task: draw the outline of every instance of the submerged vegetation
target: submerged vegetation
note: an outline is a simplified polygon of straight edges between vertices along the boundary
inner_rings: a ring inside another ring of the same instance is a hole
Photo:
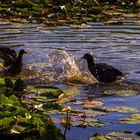
[[[108,0],[104,1],[100,0],[52,0],[3,0],[5,1],[0,1],[0,16],[1,18],[10,19],[11,21],[20,22],[32,22],[36,21],[40,23],[44,23],[48,25],[52,24],[55,25],[76,24],[86,24],[88,20],[89,21],[107,21],[114,16],[121,16],[121,14],[127,12],[131,12],[131,10],[137,9],[137,8],[140,4],[140,0],[120,0],[112,1]]]

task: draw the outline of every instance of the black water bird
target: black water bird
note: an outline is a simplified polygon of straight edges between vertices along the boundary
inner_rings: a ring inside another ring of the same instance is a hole
[[[123,76],[123,73],[119,70],[105,63],[95,63],[93,56],[89,54],[84,54],[84,56],[82,58],[86,59],[88,64],[88,68],[91,74],[100,82],[112,82],[117,80],[121,80]]]
[[[3,66],[4,64],[5,73],[11,76],[15,76],[19,74],[20,74],[20,73],[22,70],[23,65],[22,58],[23,54],[27,53],[27,51],[23,49],[18,52],[20,53],[17,53],[14,49],[6,48],[0,48],[0,58],[4,61]]]

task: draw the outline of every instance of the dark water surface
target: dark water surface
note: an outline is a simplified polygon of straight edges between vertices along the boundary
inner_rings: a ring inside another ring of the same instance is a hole
[[[19,23],[6,24],[0,23],[0,47],[11,47],[19,50],[22,48],[26,48],[29,50],[30,54],[24,58],[24,64],[30,64],[36,62],[44,62],[48,61],[47,55],[51,52],[55,50],[65,50],[69,54],[70,54],[76,59],[80,58],[83,54],[88,52],[92,54],[97,58],[96,62],[105,62],[114,66],[122,71],[126,74],[126,79],[134,83],[140,83],[140,22],[135,22],[136,19],[125,19],[123,25],[105,25],[102,23],[90,23],[91,26],[80,28],[82,27],[72,26],[45,27],[45,25],[37,24],[17,24]],[[117,121],[118,119],[130,116],[130,113],[112,113],[112,112],[102,116],[97,116],[98,120],[99,119],[108,125],[102,128],[96,127],[92,127],[82,128],[72,127],[71,130],[68,130],[66,136],[68,140],[86,140],[90,138],[96,132],[104,134],[114,131],[121,131],[128,130],[134,132],[139,131],[139,125],[122,124]],[[106,102],[103,107],[121,106],[125,106],[137,108],[139,114],[140,108],[140,95],[135,96],[129,96],[125,97],[119,96],[102,96],[96,99]],[[87,87],[86,88],[84,84],[80,89],[77,97],[75,98],[78,100],[89,99],[93,99],[97,96],[92,95],[94,94],[94,90],[96,94],[101,91],[96,92],[95,89],[91,87]],[[69,102],[69,105],[73,108],[81,108],[81,106],[76,106]],[[51,115],[54,117],[61,118],[61,115]],[[56,124],[63,130],[64,130],[60,124]],[[130,86],[133,88],[133,85]]]

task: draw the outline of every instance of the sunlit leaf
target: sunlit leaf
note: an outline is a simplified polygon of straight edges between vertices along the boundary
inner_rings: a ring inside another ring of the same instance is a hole
[[[14,125],[10,131],[12,133],[18,133],[18,134],[22,132],[27,128],[19,125]]]
[[[120,119],[121,124],[122,123],[133,124],[140,124],[140,114],[133,114],[132,113],[131,118],[124,118]]]
[[[0,86],[5,86],[5,83],[4,78],[0,78]]]
[[[116,107],[104,108],[105,110],[109,112],[110,111],[123,113],[127,113],[132,112],[133,113],[139,111],[135,108],[124,106],[119,106],[121,107]]]
[[[63,92],[61,89],[57,88],[47,87],[42,87],[44,88],[40,87],[42,88],[37,87],[39,88],[34,88],[30,91],[33,93],[37,93],[42,96],[53,97],[54,98],[58,98]]]
[[[85,102],[84,100],[84,106],[94,107],[95,106],[100,106],[104,104],[102,101],[93,100],[91,101],[86,100]]]
[[[132,90],[128,89],[130,90],[110,90],[103,92],[106,94],[120,96],[136,96],[138,93],[138,91]]]

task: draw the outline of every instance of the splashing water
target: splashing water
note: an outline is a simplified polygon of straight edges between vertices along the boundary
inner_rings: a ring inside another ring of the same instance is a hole
[[[26,80],[33,80],[33,82],[45,83],[48,82],[58,82],[75,83],[95,83],[97,82],[95,78],[87,71],[85,71],[79,68],[78,64],[76,64],[74,57],[70,55],[65,51],[55,50],[48,54],[48,61],[46,62],[33,63],[26,66],[26,70],[23,71],[24,74],[23,74]]]

